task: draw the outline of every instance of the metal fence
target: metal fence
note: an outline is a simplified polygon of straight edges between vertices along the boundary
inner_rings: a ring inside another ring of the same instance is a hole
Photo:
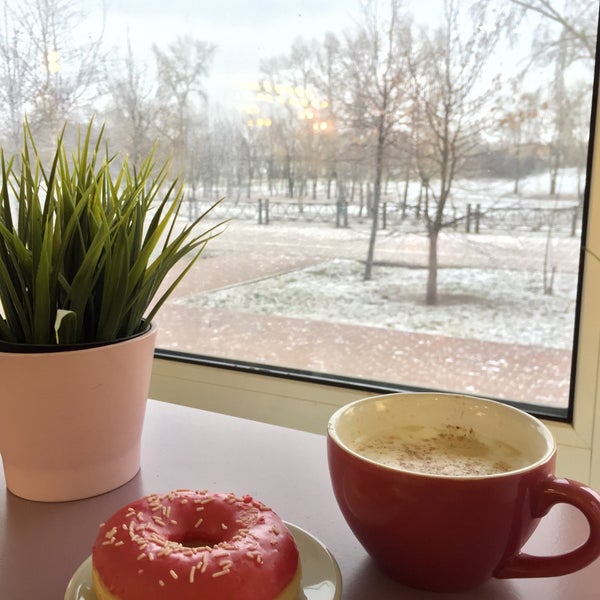
[[[533,201],[530,205],[524,202],[519,206],[494,206],[484,207],[480,204],[466,204],[460,208],[450,207],[444,213],[444,227],[468,233],[504,233],[516,231],[534,233],[551,231],[556,234],[575,236],[581,229],[581,209],[575,205],[557,207],[541,206]],[[268,198],[259,198],[253,201],[221,202],[212,212],[213,217],[220,219],[234,219],[249,220],[265,226],[275,222],[308,222],[329,223],[336,227],[348,227],[354,224],[362,224],[370,219],[369,208],[363,204],[330,201],[326,202],[279,200]],[[422,205],[386,201],[381,203],[378,223],[381,229],[400,229],[408,231],[423,231],[425,222]],[[189,218],[193,218],[210,207],[212,203],[207,201],[197,201],[188,205]]]

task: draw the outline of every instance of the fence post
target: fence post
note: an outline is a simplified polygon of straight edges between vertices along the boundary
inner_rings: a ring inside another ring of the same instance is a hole
[[[476,205],[475,222],[475,233],[479,234],[480,232],[480,226],[481,210],[481,206],[479,203]]]
[[[382,203],[382,228],[384,231],[387,227],[387,202]]]
[[[258,200],[258,224],[263,224],[267,225],[269,222],[269,198],[264,199],[260,198]]]
[[[336,228],[344,227],[348,227],[348,219],[347,204],[343,197],[338,197],[336,204]]]
[[[471,214],[472,208],[471,210],[471,205],[469,202],[467,205],[466,224],[466,233],[470,233],[470,228]]]

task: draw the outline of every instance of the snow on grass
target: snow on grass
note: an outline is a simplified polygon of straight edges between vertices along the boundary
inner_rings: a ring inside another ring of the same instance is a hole
[[[439,304],[429,307],[424,301],[427,270],[385,265],[375,266],[371,281],[363,281],[364,266],[359,260],[331,259],[314,266],[261,280],[188,297],[179,301],[207,307],[224,308],[246,313],[256,313],[393,329],[402,331],[444,335],[453,337],[567,349],[572,349],[576,290],[576,275],[556,272],[552,295],[544,295],[540,273],[506,269],[448,268],[439,269],[438,281]]]

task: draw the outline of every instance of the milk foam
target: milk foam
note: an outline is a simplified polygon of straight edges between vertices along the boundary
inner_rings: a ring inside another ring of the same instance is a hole
[[[525,467],[529,462],[526,456],[517,449],[499,440],[483,438],[470,429],[455,425],[448,425],[438,429],[413,426],[358,439],[352,446],[354,451],[369,459],[393,468],[428,474],[450,476],[477,476],[501,473]]]

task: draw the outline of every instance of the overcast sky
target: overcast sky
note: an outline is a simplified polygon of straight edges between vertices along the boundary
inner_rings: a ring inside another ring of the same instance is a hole
[[[107,19],[105,42],[124,47],[127,34],[140,57],[148,53],[153,43],[164,49],[177,35],[189,35],[193,38],[214,43],[216,47],[208,88],[212,95],[219,95],[222,104],[233,106],[246,100],[248,83],[257,79],[260,60],[288,53],[296,37],[321,39],[328,30],[339,34],[360,20],[361,0],[114,0],[105,0]],[[439,12],[443,0],[405,0],[405,6],[410,4],[412,13],[424,22],[433,22],[432,15]],[[85,0],[90,7],[97,6],[102,0]]]
[[[256,3],[245,0],[213,0],[209,2],[196,0],[107,0],[108,5],[107,14],[108,18],[107,37],[111,39],[123,39],[128,29],[131,40],[137,48],[150,47],[154,43],[163,47],[178,35],[190,35],[194,38],[214,43],[217,47],[211,78],[254,77],[261,59],[288,52],[292,42],[297,36],[321,38],[326,31],[331,30],[339,32],[351,25],[359,0],[295,0],[288,2],[277,0],[260,0]]]
[[[216,47],[208,88],[213,95],[218,94],[222,104],[233,106],[239,101],[234,97],[251,81],[256,80],[261,60],[288,53],[296,37],[321,39],[327,31],[340,33],[360,20],[361,0],[117,0],[104,0],[106,4],[107,23],[105,37],[107,43],[124,47],[128,35],[136,52],[142,57],[148,54],[153,44],[164,48],[179,35],[188,35],[193,38],[214,43]],[[409,7],[416,20],[423,24],[435,26],[438,22],[443,0],[405,0],[404,5]],[[91,7],[98,6],[102,0],[83,0]],[[507,67],[512,71],[516,66],[510,62]],[[503,60],[496,65],[501,68]],[[149,58],[148,65],[154,64]]]

